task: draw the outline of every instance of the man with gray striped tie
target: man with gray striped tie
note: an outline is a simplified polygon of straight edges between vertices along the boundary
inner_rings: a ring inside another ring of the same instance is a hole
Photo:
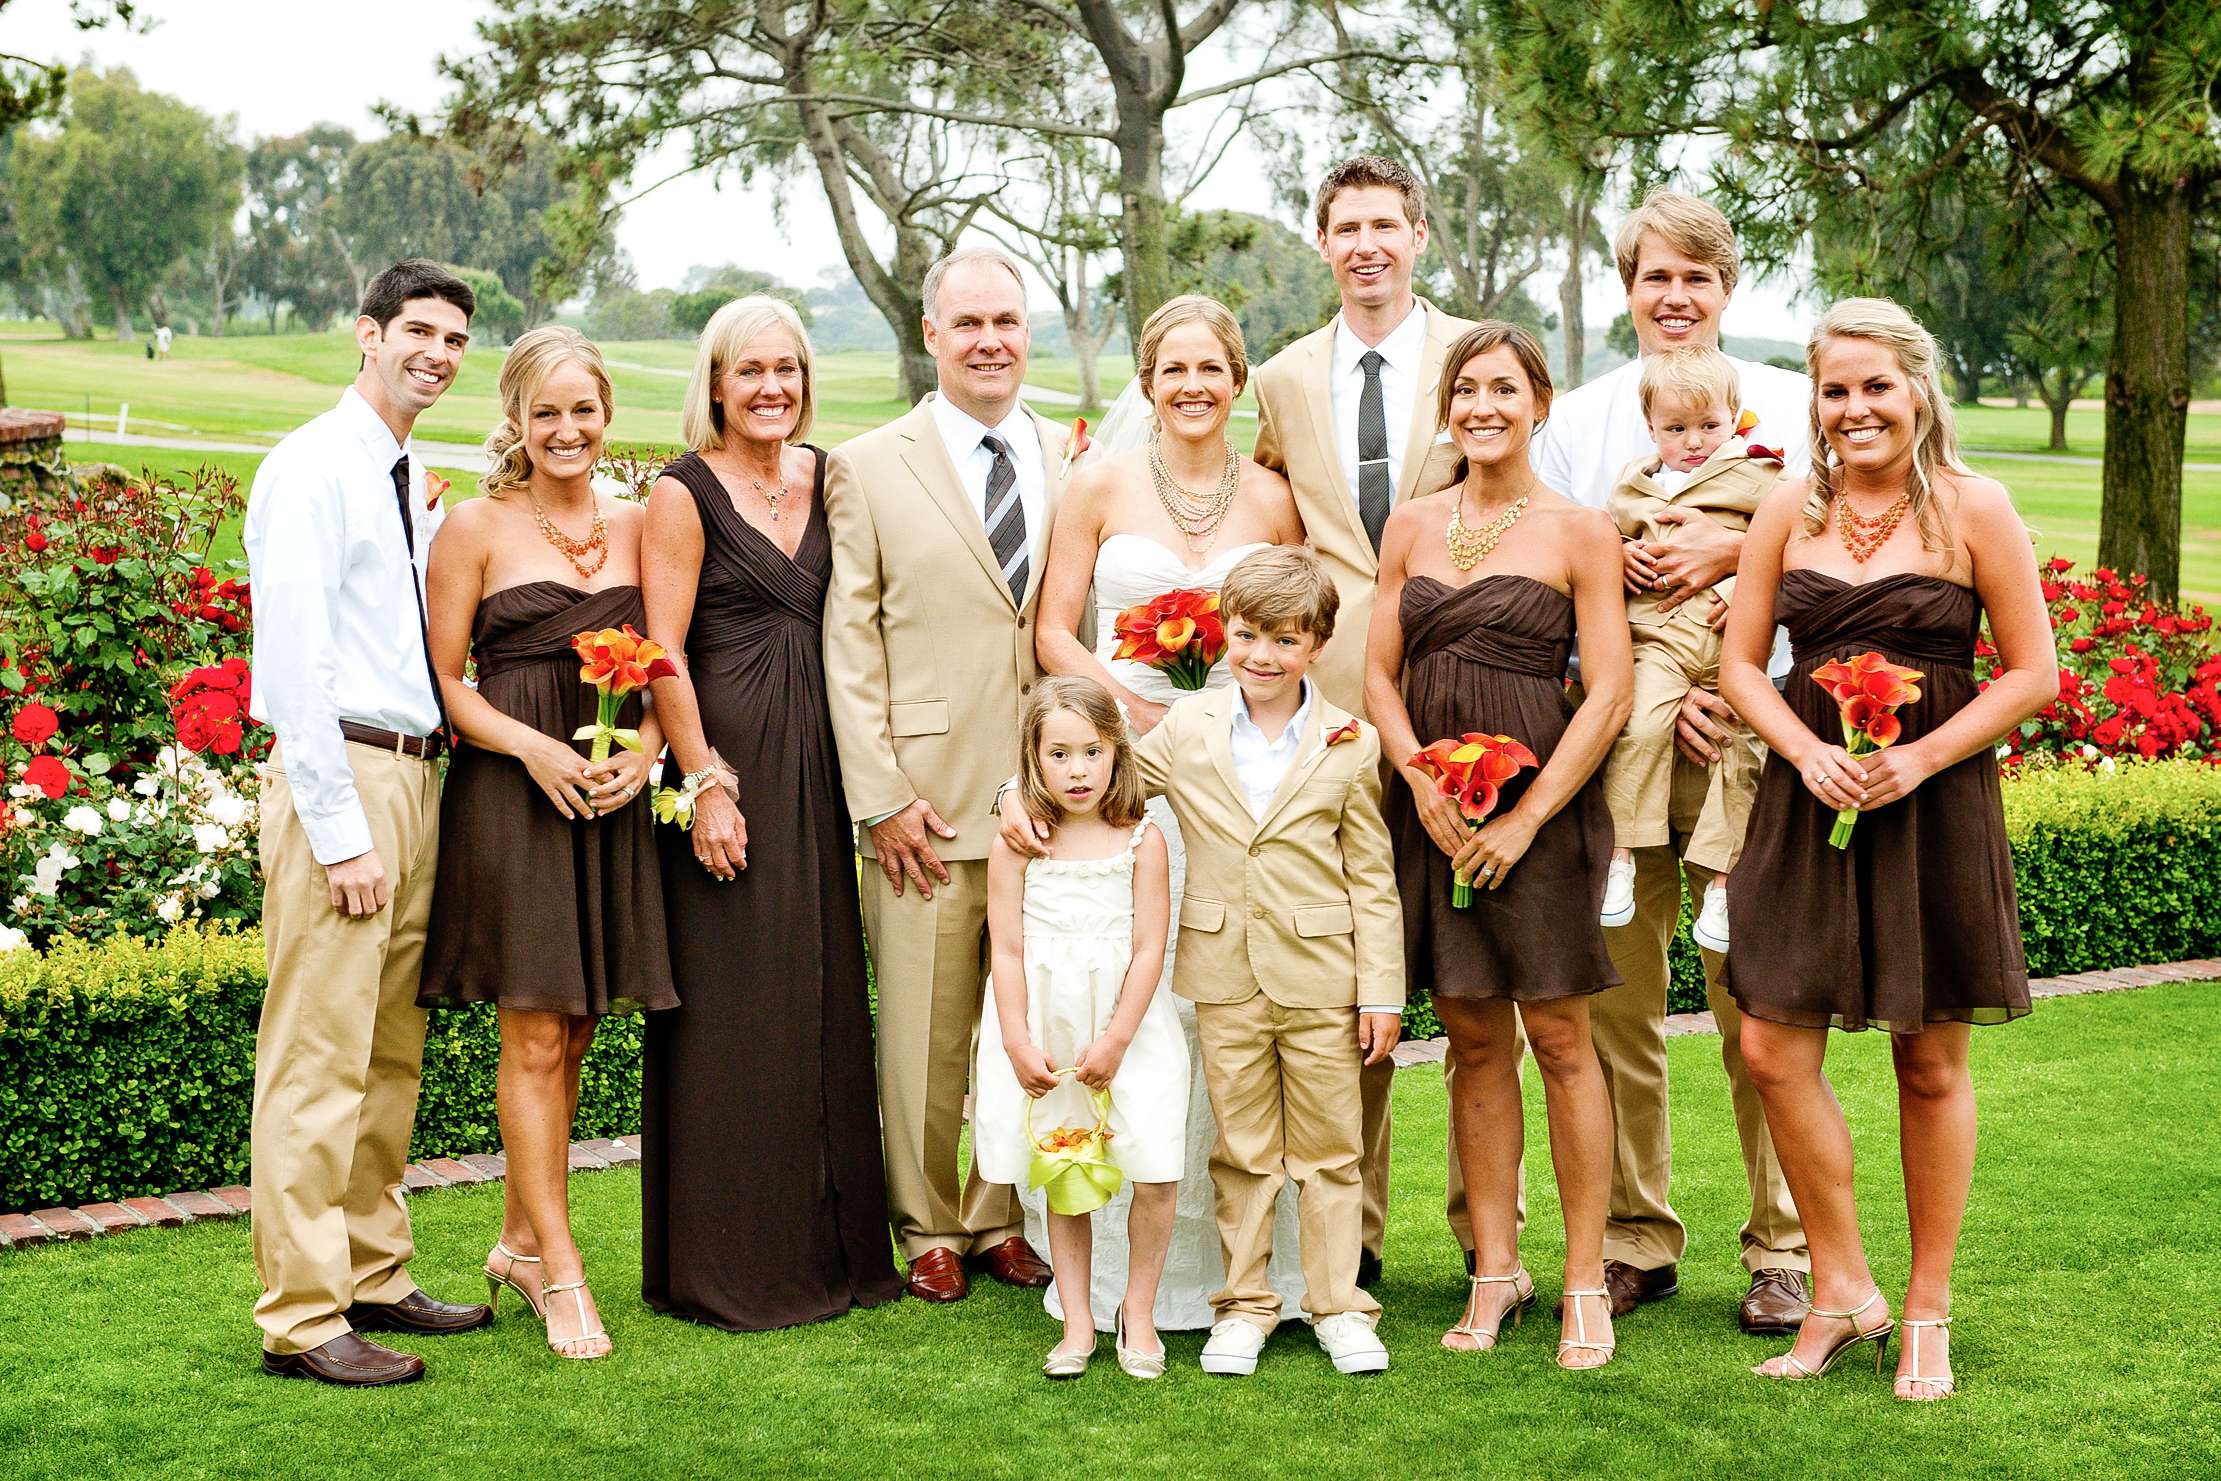
[[[834,559],[824,625],[828,699],[849,813],[861,828],[867,864],[861,898],[878,991],[878,1070],[891,1221],[916,1297],[954,1302],[968,1293],[967,1262],[1012,1285],[1046,1286],[1050,1271],[1026,1244],[1014,1190],[958,1167],[958,1141],[986,965],[986,853],[996,830],[992,799],[1012,767],[1020,707],[1038,676],[1033,630],[1043,556],[1065,470],[1068,434],[1020,402],[1030,340],[1024,286],[1015,263],[999,252],[955,252],[930,268],[923,285],[925,343],[937,362],[938,390],[898,420],[852,440],[830,455],[825,496]]]

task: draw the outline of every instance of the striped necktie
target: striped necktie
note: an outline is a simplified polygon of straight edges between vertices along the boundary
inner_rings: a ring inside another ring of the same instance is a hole
[[[1005,442],[990,434],[981,440],[994,459],[987,479],[984,500],[985,526],[993,553],[1015,602],[1022,605],[1029,576],[1029,564],[1024,511],[1017,485],[1015,467]]]

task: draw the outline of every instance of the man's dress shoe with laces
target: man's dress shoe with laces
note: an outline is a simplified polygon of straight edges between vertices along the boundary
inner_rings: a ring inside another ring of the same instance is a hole
[[[420,1380],[425,1370],[421,1359],[411,1354],[397,1352],[349,1332],[305,1352],[290,1354],[263,1352],[263,1369],[273,1376],[304,1378],[343,1387],[372,1387]]]
[[[438,1301],[419,1290],[413,1290],[399,1302],[379,1304],[359,1304],[347,1309],[346,1320],[357,1331],[385,1330],[435,1336],[465,1332],[488,1324],[494,1319],[491,1307],[484,1304],[457,1304]]]

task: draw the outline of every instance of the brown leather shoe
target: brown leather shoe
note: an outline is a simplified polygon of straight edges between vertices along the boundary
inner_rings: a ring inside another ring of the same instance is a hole
[[[977,1261],[997,1281],[1017,1287],[1038,1289],[1048,1286],[1053,1278],[1050,1266],[1038,1257],[1023,1237],[1014,1236],[977,1257]]]
[[[1797,1332],[1810,1308],[1808,1277],[1804,1272],[1785,1268],[1762,1268],[1752,1273],[1749,1289],[1739,1307],[1739,1325],[1745,1333],[1767,1335],[1789,1335]]]
[[[345,1313],[349,1324],[358,1331],[389,1330],[424,1335],[449,1335],[488,1325],[493,1319],[492,1307],[482,1304],[452,1304],[438,1301],[415,1289],[399,1302],[387,1304],[357,1304]]]
[[[304,1378],[338,1386],[365,1387],[411,1382],[421,1378],[426,1370],[420,1357],[395,1351],[349,1332],[306,1352],[291,1354],[263,1353],[263,1368],[267,1375]]]
[[[969,1283],[961,1261],[954,1250],[943,1247],[930,1249],[909,1264],[906,1288],[913,1297],[930,1302],[951,1303],[964,1299],[969,1294]]]
[[[1610,1296],[1612,1317],[1615,1321],[1629,1314],[1642,1304],[1672,1296],[1678,1292],[1677,1265],[1671,1264],[1644,1270],[1621,1261],[1607,1259],[1604,1263],[1604,1286]],[[1562,1318],[1562,1297],[1554,1313]]]

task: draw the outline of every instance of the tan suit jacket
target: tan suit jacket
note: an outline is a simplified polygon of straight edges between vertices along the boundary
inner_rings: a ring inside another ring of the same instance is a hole
[[[1329,383],[1336,321],[1331,322],[1287,347],[1257,370],[1253,378],[1260,425],[1253,455],[1259,464],[1283,473],[1289,479],[1310,543],[1324,562],[1342,600],[1334,636],[1311,667],[1310,675],[1330,701],[1363,716],[1363,656],[1378,574],[1378,559],[1364,527],[1336,439]],[[1443,362],[1451,345],[1473,322],[1450,316],[1422,298],[1417,301],[1427,317],[1427,330],[1394,504],[1437,491],[1448,484],[1458,455],[1449,443],[1436,440],[1435,409]]]
[[[1391,846],[1380,808],[1380,752],[1377,731],[1363,726],[1353,740],[1327,747],[1322,741],[1352,717],[1317,691],[1293,762],[1261,820],[1252,814],[1232,761],[1231,722],[1235,692],[1231,687],[1181,700],[1135,748],[1146,789],[1170,800],[1188,855],[1172,990],[1194,1002],[1239,1004],[1262,992],[1275,1003],[1292,1008],[1399,1007],[1405,1002],[1402,920]]]
[[[1014,603],[988,540],[981,511],[967,494],[931,416],[928,399],[897,420],[843,444],[829,456],[825,498],[834,565],[823,620],[828,699],[849,813],[858,823],[896,811],[924,795],[958,836],[933,843],[943,860],[982,860],[995,831],[990,808],[998,783],[1012,771],[1021,704],[1038,676],[1033,627],[1048,532],[1063,485],[1068,432],[1032,412],[1046,466],[1041,528],[1027,530],[1032,553],[1025,599]],[[867,829],[860,840],[867,856],[874,849]]]

